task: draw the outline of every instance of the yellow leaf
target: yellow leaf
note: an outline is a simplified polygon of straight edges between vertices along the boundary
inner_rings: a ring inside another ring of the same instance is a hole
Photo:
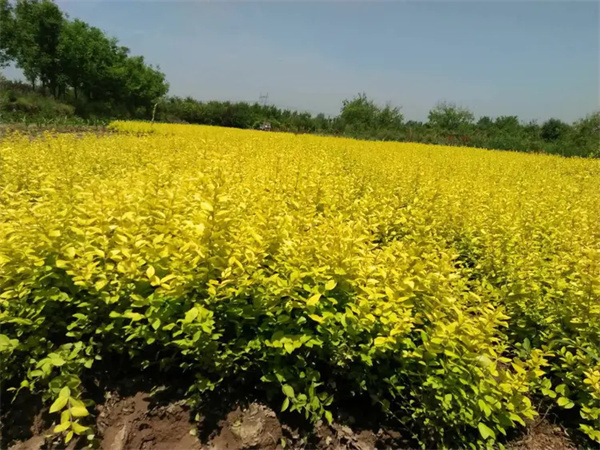
[[[50,408],[49,412],[52,413],[59,411],[63,409],[67,403],[68,399],[68,395],[67,397],[61,397],[59,396],[53,403]]]
[[[71,424],[70,420],[66,422],[63,422],[60,424],[54,427],[54,433],[60,433],[70,428]]]
[[[335,288],[337,284],[335,280],[330,280],[326,283],[325,288],[325,290],[329,291],[334,289]]]
[[[309,307],[313,307],[317,305],[321,296],[322,295],[318,293],[316,294],[315,294],[308,299],[306,303]]]
[[[384,337],[377,337],[374,342],[375,346],[377,346],[377,347],[385,345],[387,343],[388,339]]]
[[[89,430],[89,427],[84,426],[80,424],[77,422],[73,422],[72,425],[72,429],[76,434],[80,435],[84,433]]]
[[[105,287],[108,284],[108,280],[107,280],[103,279],[105,280],[100,280],[95,283],[94,286],[96,290],[100,290]]]
[[[89,414],[88,410],[84,407],[80,406],[77,406],[70,408],[71,415],[74,417],[85,417],[89,415]]]
[[[155,274],[155,270],[153,266],[149,266],[146,271],[146,277],[147,275],[148,279],[152,279],[153,278]]]

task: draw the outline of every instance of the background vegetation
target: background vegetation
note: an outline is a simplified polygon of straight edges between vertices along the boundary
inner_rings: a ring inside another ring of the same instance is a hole
[[[4,122],[46,123],[61,122],[89,123],[106,122],[112,119],[140,119],[167,122],[215,125],[239,128],[257,128],[262,122],[271,122],[272,130],[345,136],[364,139],[405,141],[560,154],[566,156],[600,156],[600,112],[570,124],[552,118],[541,124],[533,122],[524,123],[516,116],[482,117],[477,120],[472,112],[462,106],[441,102],[430,111],[426,122],[406,121],[400,109],[391,105],[380,106],[369,100],[365,94],[343,101],[339,115],[334,117],[295,111],[255,103],[219,101],[200,102],[190,97],[183,98],[166,95],[169,87],[164,74],[157,68],[147,64],[142,56],[131,56],[128,49],[99,29],[77,19],[71,21],[51,0],[0,0],[0,66],[12,64],[21,69],[28,83],[13,82],[0,78],[0,114]]]

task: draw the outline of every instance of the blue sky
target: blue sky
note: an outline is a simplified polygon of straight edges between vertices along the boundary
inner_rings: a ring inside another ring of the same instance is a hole
[[[263,2],[139,1],[68,1],[56,2],[73,18],[80,18],[116,37],[135,54],[141,54],[165,71],[173,94],[201,99],[258,100],[259,94],[268,92],[270,104],[296,109],[337,115],[342,100],[363,92],[378,102],[401,106],[406,118],[423,120],[437,101],[448,100],[469,107],[477,116],[518,114],[523,120],[556,118],[571,121],[599,108],[599,43],[600,3],[595,1],[474,1],[400,2],[344,1],[324,2],[288,1]]]

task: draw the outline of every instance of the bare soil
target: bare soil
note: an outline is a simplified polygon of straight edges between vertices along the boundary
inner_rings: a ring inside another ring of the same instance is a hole
[[[401,434],[391,430],[376,430],[362,429],[335,422],[331,425],[318,422],[312,430],[280,422],[281,417],[262,403],[255,402],[236,407],[216,422],[208,417],[202,417],[194,424],[189,410],[182,401],[157,405],[145,391],[122,397],[115,392],[108,395],[105,401],[96,407],[96,447],[105,450],[247,450],[254,449],[277,450],[295,450],[306,449],[329,450],[347,449],[360,450],[409,448]],[[16,420],[4,424],[8,435],[22,438],[5,443],[0,447],[14,450],[65,449],[64,444],[52,443],[47,437],[52,427],[51,418],[39,410],[28,427]],[[563,429],[544,420],[529,426],[525,434],[507,445],[511,450],[570,450],[576,448]],[[83,437],[70,443],[67,449],[72,450],[84,446],[87,440]]]
[[[545,420],[532,425],[528,428],[525,436],[508,446],[510,450],[575,450],[577,447],[571,441],[565,430],[561,427],[553,424]]]

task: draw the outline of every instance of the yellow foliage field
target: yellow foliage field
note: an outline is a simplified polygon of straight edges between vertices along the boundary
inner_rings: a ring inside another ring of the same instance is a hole
[[[172,375],[192,373],[188,397],[194,405],[226,383],[255,382],[283,408],[298,411],[311,420],[332,419],[332,410],[345,397],[369,400],[375,409],[413,432],[412,440],[423,446],[491,445],[500,442],[508,429],[521,426],[542,407],[573,409],[572,421],[564,425],[600,441],[600,160],[405,143],[367,142],[348,139],[182,125],[117,122],[110,125],[115,134],[48,134],[33,139],[15,134],[2,139],[0,159],[0,349],[6,362],[0,380],[10,396],[19,388],[43,393],[56,412],[80,407],[86,399],[86,379],[111,355],[124,355],[136,371],[155,366]],[[83,411],[80,418],[64,413],[57,431],[67,437],[92,431]]]

